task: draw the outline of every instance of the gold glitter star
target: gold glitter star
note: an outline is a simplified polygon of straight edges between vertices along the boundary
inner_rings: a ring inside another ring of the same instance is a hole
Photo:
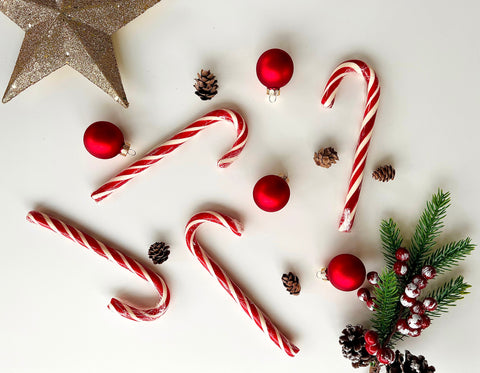
[[[25,89],[66,64],[78,71],[124,106],[128,108],[128,103],[123,87],[115,56],[111,35],[116,31],[140,15],[161,0],[0,0],[0,10],[25,31],[25,37],[13,72],[2,101],[6,103]]]

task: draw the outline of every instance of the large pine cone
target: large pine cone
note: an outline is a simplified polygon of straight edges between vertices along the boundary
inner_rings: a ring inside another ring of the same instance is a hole
[[[156,242],[150,246],[148,253],[149,257],[153,262],[155,264],[160,264],[166,261],[167,260],[170,253],[169,248],[170,247],[163,242]]]
[[[372,173],[372,177],[376,180],[384,182],[387,182],[394,179],[395,177],[395,169],[390,165],[386,165],[384,166],[379,167]]]
[[[397,350],[395,353],[395,361],[391,364],[386,366],[387,373],[434,373],[436,369],[432,366],[429,366],[424,356],[420,355],[418,357],[412,354],[407,350],[405,352],[405,362],[404,359],[404,355]]]
[[[283,284],[288,292],[292,295],[298,295],[300,292],[301,288],[298,277],[294,274],[291,272],[287,273],[289,274],[283,274],[282,276],[282,280]]]
[[[342,332],[342,334],[339,338],[339,342],[342,347],[342,352],[343,356],[352,361],[352,367],[356,368],[368,366],[370,362],[374,359],[371,355],[369,355],[365,348],[365,344],[364,335],[366,331],[361,325],[351,326],[353,325],[347,325],[345,329]]]
[[[201,69],[201,73],[197,73],[198,78],[195,79],[196,83],[194,84],[195,90],[195,94],[201,98],[199,99],[205,100],[209,100],[213,98],[217,94],[218,86],[217,81],[214,74],[212,74],[209,69],[208,71]]]
[[[326,147],[328,148],[321,148],[318,152],[314,153],[314,160],[317,165],[325,168],[329,168],[331,165],[336,163],[339,159],[338,155],[334,148],[330,147]]]

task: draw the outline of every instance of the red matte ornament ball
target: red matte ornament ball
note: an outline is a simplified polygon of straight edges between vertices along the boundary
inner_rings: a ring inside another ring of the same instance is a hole
[[[352,291],[358,289],[364,282],[366,275],[366,270],[362,261],[356,256],[349,254],[341,254],[334,257],[327,266],[327,277],[334,287],[343,291]]]
[[[121,153],[122,149],[125,144],[123,135],[120,129],[112,123],[104,121],[99,121],[90,125],[86,130],[84,134],[83,140],[85,147],[89,153],[98,158],[103,159],[109,159]]]
[[[269,89],[277,90],[286,85],[290,80],[293,74],[294,68],[293,60],[288,53],[281,49],[271,49],[264,52],[259,58],[257,62],[256,69],[257,76],[261,83]]]
[[[276,212],[283,208],[287,203],[290,197],[290,189],[285,178],[275,175],[267,175],[258,180],[253,189],[253,198],[258,207],[263,210],[269,212]]]

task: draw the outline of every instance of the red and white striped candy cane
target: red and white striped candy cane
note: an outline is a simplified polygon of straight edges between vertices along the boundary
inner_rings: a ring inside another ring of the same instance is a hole
[[[325,88],[321,102],[326,108],[332,108],[338,88],[342,80],[348,73],[353,72],[361,74],[366,81],[367,85],[367,99],[360,132],[351,173],[348,190],[343,211],[339,225],[339,231],[349,232],[354,222],[359,197],[367,155],[369,145],[376,116],[380,94],[380,88],[378,79],[374,70],[364,62],[359,60],[349,60],[340,64],[333,72]]]
[[[197,229],[205,222],[210,222],[218,224],[228,229],[236,235],[241,236],[243,229],[241,223],[223,214],[213,211],[206,211],[194,215],[189,221],[185,229],[185,237],[188,248],[191,252],[211,275],[216,278],[219,283],[227,292],[242,308],[245,312],[257,325],[263,332],[267,334],[274,343],[290,356],[294,356],[300,350],[288,340],[267,317],[242,291],[227,275],[223,269],[208,255],[198,242],[196,236]]]
[[[103,185],[98,189],[92,193],[91,197],[98,203],[140,173],[146,170],[154,164],[162,159],[198,133],[213,124],[221,122],[229,122],[236,128],[237,137],[231,149],[224,155],[220,159],[217,164],[219,168],[226,168],[237,158],[242,151],[246,143],[248,135],[248,128],[246,123],[240,114],[232,110],[224,109],[220,109],[208,113],[194,122],[162,144],[150,151],[147,155],[119,173]]]
[[[164,280],[157,274],[151,270],[142,266],[141,264],[125,255],[119,251],[108,246],[76,228],[46,214],[36,211],[30,211],[27,216],[27,220],[30,222],[51,230],[93,251],[104,258],[113,262],[137,275],[154,286],[160,295],[160,299],[158,303],[155,307],[148,309],[140,309],[123,302],[113,297],[108,306],[109,309],[126,318],[136,321],[152,321],[157,319],[165,313],[170,301],[170,296],[168,287]]]

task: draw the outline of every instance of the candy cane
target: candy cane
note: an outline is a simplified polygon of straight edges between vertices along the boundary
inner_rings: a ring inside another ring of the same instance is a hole
[[[196,237],[196,233],[199,226],[206,222],[210,222],[218,224],[228,229],[236,235],[241,236],[243,229],[242,225],[237,221],[227,216],[217,212],[211,211],[207,211],[196,214],[192,217],[186,226],[185,231],[185,237],[188,248],[191,252],[211,275],[216,278],[219,283],[236,302],[241,306],[244,311],[257,325],[263,332],[267,334],[274,343],[286,353],[290,356],[294,356],[300,350],[288,340],[267,317],[242,291],[227,275],[221,267],[216,263],[212,259],[199,244]]]
[[[184,143],[202,130],[213,124],[221,122],[230,122],[235,127],[237,134],[236,140],[232,147],[225,155],[221,157],[217,164],[221,168],[226,168],[237,158],[242,151],[246,143],[248,132],[247,125],[241,115],[232,110],[225,109],[221,109],[207,113],[204,117],[200,118],[172,137],[164,143],[158,146],[151,151],[143,158],[129,166],[92,193],[91,197],[97,202],[102,200],[140,173],[144,171],[163,158],[174,151]]]
[[[325,107],[330,108],[333,106],[336,94],[340,83],[345,76],[352,71],[362,75],[367,84],[367,99],[360,132],[351,173],[348,190],[343,211],[339,225],[339,231],[349,232],[354,222],[361,187],[368,149],[377,112],[380,93],[380,88],[378,79],[374,70],[364,62],[359,60],[350,60],[342,63],[334,70],[325,88],[321,102]]]
[[[97,254],[113,262],[137,275],[154,286],[160,295],[160,299],[158,303],[154,308],[148,309],[140,309],[123,302],[113,297],[108,306],[109,309],[126,318],[136,321],[152,321],[157,319],[164,314],[168,306],[170,299],[169,290],[164,280],[157,274],[151,270],[142,266],[141,264],[125,255],[119,251],[108,246],[76,228],[46,214],[35,211],[30,211],[27,216],[27,220],[30,222],[51,230],[93,251]]]

